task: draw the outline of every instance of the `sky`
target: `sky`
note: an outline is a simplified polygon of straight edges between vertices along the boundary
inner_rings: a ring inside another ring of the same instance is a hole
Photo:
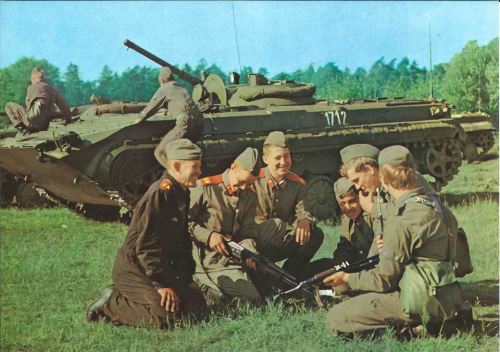
[[[73,63],[79,65],[81,77],[85,80],[96,80],[105,64],[117,73],[135,65],[158,67],[152,62],[124,46],[123,41],[128,38],[172,64],[188,64],[195,66],[202,57],[210,64],[214,63],[227,72],[239,69],[232,5],[235,11],[236,29],[242,66],[251,66],[256,72],[259,67],[266,67],[271,75],[281,72],[292,72],[312,64],[316,68],[332,61],[342,69],[370,68],[375,61],[383,57],[388,61],[394,58],[398,60],[406,56],[420,65],[429,67],[429,24],[431,25],[433,64],[447,62],[471,40],[476,40],[483,46],[499,35],[499,5],[497,1],[429,2],[336,2],[248,2],[244,1],[198,2],[149,2],[145,1],[79,2],[0,2],[0,68],[7,67],[23,56],[44,58],[64,71],[68,64]]]

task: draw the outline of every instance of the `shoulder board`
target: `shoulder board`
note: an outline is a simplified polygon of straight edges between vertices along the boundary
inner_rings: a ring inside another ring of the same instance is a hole
[[[163,179],[160,183],[160,188],[162,191],[166,191],[170,190],[173,186],[173,184],[170,180],[166,179]]]
[[[303,185],[304,186],[306,186],[306,181],[304,179],[297,175],[291,172],[290,171],[287,175],[287,180],[299,183]]]
[[[200,182],[202,186],[210,185],[213,184],[218,184],[223,183],[223,179],[222,175],[216,175],[214,176],[206,177],[202,178]]]
[[[416,203],[423,204],[427,205],[431,207],[434,207],[434,202],[424,197],[420,196],[414,196],[409,198],[404,201],[405,204],[409,204]]]

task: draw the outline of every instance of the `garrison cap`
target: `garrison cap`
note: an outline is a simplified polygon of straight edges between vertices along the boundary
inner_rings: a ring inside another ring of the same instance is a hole
[[[43,73],[43,71],[39,66],[35,66],[32,70],[32,74],[37,73]]]
[[[250,172],[255,176],[258,176],[262,165],[257,149],[255,148],[247,147],[236,159],[243,167],[246,170]]]
[[[196,160],[201,158],[202,153],[201,148],[187,139],[178,139],[168,143],[165,147],[158,151],[155,155],[158,161],[162,166],[166,168],[168,159],[173,160]]]
[[[351,189],[355,188],[355,186],[349,179],[345,177],[341,177],[335,182],[334,186],[334,190],[336,198],[340,199],[344,197]]]
[[[270,132],[264,142],[264,145],[275,145],[283,148],[287,147],[286,139],[284,133],[280,131],[272,131],[274,132]]]
[[[159,78],[160,80],[164,81],[168,81],[172,79],[172,72],[170,68],[165,66],[160,69]]]
[[[406,147],[399,145],[395,145],[386,148],[381,151],[378,158],[378,162],[381,167],[383,164],[396,165],[402,165],[411,167],[415,167],[413,158],[411,153]]]
[[[379,153],[379,149],[371,145],[367,144],[354,144],[343,148],[340,151],[340,153],[343,165],[353,159],[361,157],[368,157],[377,160]]]

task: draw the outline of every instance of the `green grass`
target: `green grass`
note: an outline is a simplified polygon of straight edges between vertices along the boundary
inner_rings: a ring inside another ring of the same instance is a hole
[[[106,324],[88,324],[85,320],[85,308],[97,295],[102,287],[110,283],[111,269],[115,254],[126,233],[127,227],[118,223],[100,223],[84,219],[64,209],[45,209],[25,211],[14,209],[0,210],[0,342],[2,351],[189,351],[193,350],[214,351],[451,351],[498,351],[498,266],[498,160],[494,158],[478,164],[464,165],[459,175],[442,192],[468,235],[475,269],[474,273],[461,280],[468,299],[474,304],[474,312],[477,322],[473,333],[448,339],[428,338],[399,343],[390,333],[376,342],[359,340],[347,343],[328,332],[324,323],[325,311],[317,308],[287,307],[277,304],[270,304],[261,309],[242,307],[233,315],[216,314],[207,322],[187,328],[168,331],[141,328],[117,327]],[[316,257],[330,256],[336,244],[340,231],[338,226],[322,225],[327,239]]]

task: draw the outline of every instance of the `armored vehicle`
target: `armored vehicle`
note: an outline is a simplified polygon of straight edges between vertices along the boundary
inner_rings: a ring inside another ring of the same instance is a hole
[[[315,85],[286,81],[272,81],[259,74],[250,74],[248,84],[239,84],[237,78],[227,86],[218,75],[209,74],[200,79],[192,77],[129,41],[125,41],[125,45],[143,54],[162,66],[169,66],[175,74],[193,85],[193,97],[205,116],[204,137],[198,142],[204,151],[203,162],[203,175],[210,175],[222,172],[245,147],[254,146],[260,150],[267,134],[274,130],[283,130],[289,139],[293,160],[292,171],[306,179],[308,186],[306,201],[317,218],[324,219],[335,215],[336,205],[332,184],[338,176],[340,164],[339,150],[345,146],[356,143],[369,143],[381,148],[392,144],[403,144],[411,150],[417,161],[420,172],[429,175],[437,188],[445,185],[458,171],[463,159],[473,160],[492,147],[493,127],[490,117],[484,114],[452,115],[452,108],[446,101],[393,99],[384,98],[331,101],[313,99]],[[130,210],[151,183],[159,177],[161,170],[153,155],[154,147],[175,122],[164,109],[144,123],[135,124],[134,119],[145,104],[113,104],[89,106],[68,126],[52,121],[49,130],[15,138],[15,131],[5,131],[0,137],[0,167],[34,185],[39,192],[54,202],[81,211],[90,216],[100,216],[104,213],[115,212],[121,207]]]

